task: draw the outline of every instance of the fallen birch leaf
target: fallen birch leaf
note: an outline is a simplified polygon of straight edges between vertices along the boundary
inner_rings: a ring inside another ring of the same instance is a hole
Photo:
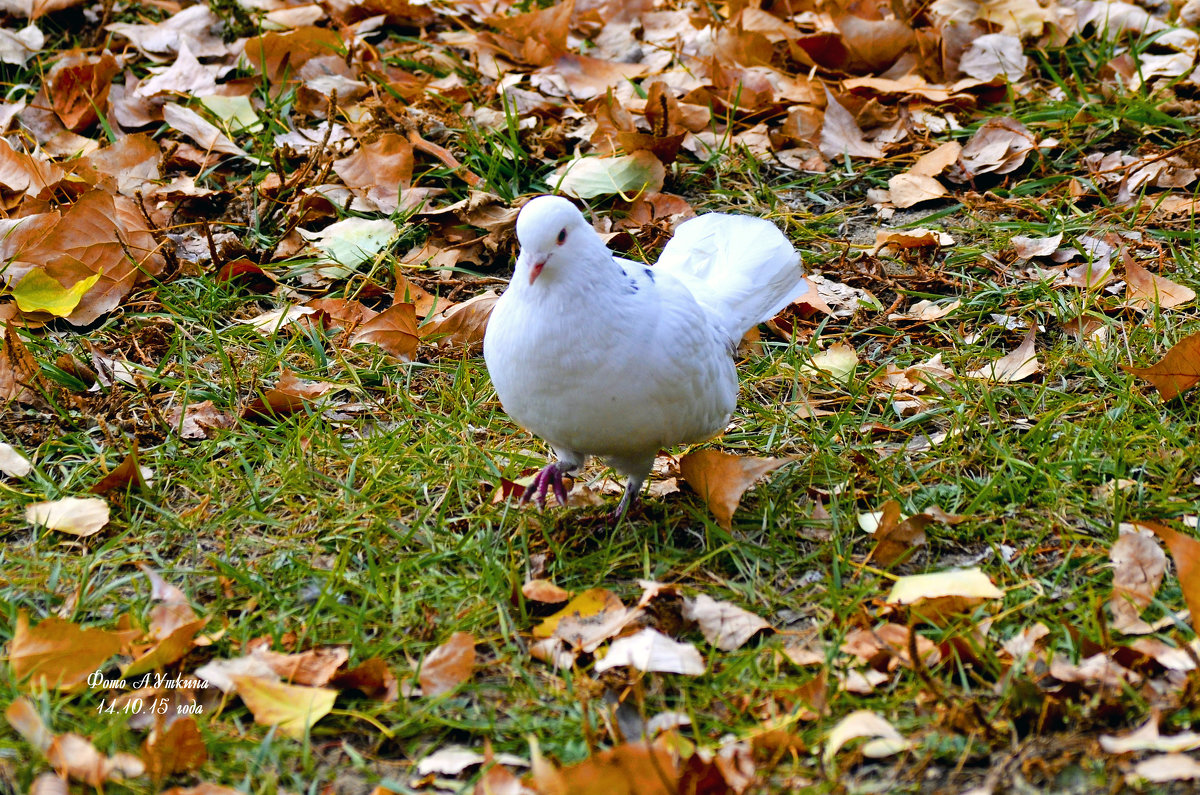
[[[1200,332],[1184,338],[1178,342],[1157,362],[1149,367],[1142,368],[1122,365],[1123,369],[1150,382],[1158,391],[1163,400],[1170,400],[1200,381]]]
[[[684,619],[696,622],[706,640],[714,646],[723,651],[731,651],[739,648],[760,631],[773,629],[763,618],[729,602],[719,601],[702,594],[693,599],[685,599],[682,614]]]
[[[69,497],[53,501],[34,503],[26,506],[25,517],[30,524],[42,525],[50,529],[82,537],[90,536],[100,531],[109,521],[109,505],[104,499],[97,497],[81,498]]]
[[[42,270],[35,269],[28,272],[11,291],[18,307],[22,312],[45,312],[58,317],[67,317],[74,311],[83,297],[96,283],[102,274],[97,273],[77,281],[69,287],[64,286],[56,279]]]
[[[971,378],[1007,383],[1020,381],[1041,371],[1041,365],[1037,359],[1035,349],[1036,327],[1031,327],[1029,332],[1017,348],[981,369],[971,371],[966,375]]]
[[[619,638],[613,642],[604,658],[595,662],[594,669],[597,674],[618,666],[629,666],[644,672],[674,673],[695,676],[703,675],[706,670],[703,659],[697,649],[691,644],[676,641],[647,626],[634,635]]]
[[[738,456],[711,449],[703,449],[688,453],[680,458],[679,465],[682,477],[688,484],[706,503],[721,527],[730,529],[733,515],[739,505],[742,494],[762,477],[789,462],[793,459],[746,457]]]
[[[232,680],[238,695],[253,714],[256,723],[266,726],[278,726],[280,733],[297,739],[303,737],[314,724],[330,712],[333,707],[337,694],[336,690],[285,684],[247,676],[234,676]]]
[[[912,743],[906,739],[884,718],[869,710],[859,710],[846,715],[829,733],[822,755],[823,764],[828,765],[839,750],[849,741],[859,738],[873,738],[862,747],[862,753],[869,758],[881,758],[895,754],[910,747]]]
[[[455,632],[446,642],[429,652],[421,665],[419,679],[423,694],[427,697],[434,697],[451,691],[460,684],[467,681],[471,678],[475,663],[475,640],[469,632]]]

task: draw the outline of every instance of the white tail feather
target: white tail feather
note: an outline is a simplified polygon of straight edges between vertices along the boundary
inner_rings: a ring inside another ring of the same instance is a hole
[[[689,220],[678,226],[655,266],[656,270],[668,272],[688,287],[697,302],[708,311],[734,342],[738,342],[748,330],[772,317],[807,291],[799,255],[784,235],[769,221],[755,217],[710,213]]]

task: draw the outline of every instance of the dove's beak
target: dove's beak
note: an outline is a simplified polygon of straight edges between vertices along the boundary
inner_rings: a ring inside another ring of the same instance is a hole
[[[533,263],[530,271],[529,280],[529,284],[532,285],[541,273],[547,260],[543,259]]]

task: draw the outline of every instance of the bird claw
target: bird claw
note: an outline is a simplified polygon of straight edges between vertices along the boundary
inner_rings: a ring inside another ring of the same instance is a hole
[[[567,505],[567,495],[562,473],[557,462],[546,465],[538,474],[522,494],[520,504],[524,504],[533,499],[540,509],[544,509],[547,491],[552,487],[558,503],[562,506]]]

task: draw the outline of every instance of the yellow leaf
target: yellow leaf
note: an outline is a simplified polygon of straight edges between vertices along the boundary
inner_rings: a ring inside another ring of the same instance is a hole
[[[290,685],[249,676],[234,676],[233,680],[238,694],[253,714],[256,722],[262,725],[277,725],[281,733],[298,738],[302,736],[319,720],[331,711],[337,695],[337,690]]]
[[[80,280],[70,287],[65,287],[43,270],[34,269],[25,275],[13,289],[12,293],[19,309],[25,312],[45,312],[60,317],[66,317],[72,313],[84,295],[99,279],[101,274],[97,273],[90,277]]]

